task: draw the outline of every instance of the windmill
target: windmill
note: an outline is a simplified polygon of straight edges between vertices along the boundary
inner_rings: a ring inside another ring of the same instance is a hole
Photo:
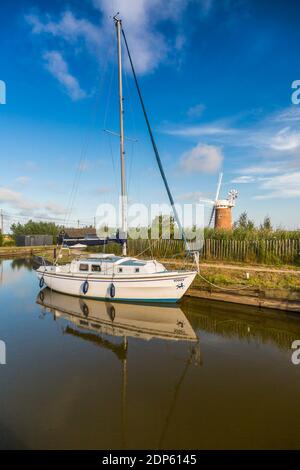
[[[212,208],[209,220],[208,227],[211,227],[212,222],[214,218],[214,229],[221,229],[230,230],[232,226],[232,209],[235,205],[235,201],[238,196],[238,190],[232,189],[228,192],[227,199],[219,199],[219,196],[223,177],[223,173],[220,173],[217,185],[216,195],[214,200],[205,200],[203,201],[212,204]]]

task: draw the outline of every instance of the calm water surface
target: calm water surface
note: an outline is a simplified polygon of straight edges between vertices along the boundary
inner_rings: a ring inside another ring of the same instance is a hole
[[[38,282],[27,260],[0,261],[0,339],[6,342],[7,365],[0,365],[0,448],[54,449],[175,448],[300,448],[300,367],[291,363],[291,344],[294,339],[300,339],[300,316],[215,303],[187,300],[179,307],[146,306],[88,301],[69,297],[46,290],[39,296]]]

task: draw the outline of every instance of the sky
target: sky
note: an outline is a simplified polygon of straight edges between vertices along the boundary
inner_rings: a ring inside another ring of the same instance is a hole
[[[35,219],[65,221],[72,225],[92,223],[100,203],[116,203],[120,185],[118,137],[103,130],[118,132],[118,98],[116,36],[112,17],[116,12],[120,13],[150,120],[173,195],[179,204],[214,198],[219,172],[224,173],[221,195],[224,199],[231,188],[237,189],[239,194],[234,211],[234,219],[244,210],[258,225],[268,214],[275,226],[299,229],[300,176],[300,106],[297,91],[300,81],[299,52],[299,6],[297,1],[269,0],[82,0],[58,1],[16,0],[1,2],[0,39],[1,46],[0,79],[6,84],[6,104],[0,104],[1,142],[0,207],[3,211],[6,232],[12,222],[24,222],[30,217]],[[127,187],[130,201],[150,204],[168,202],[156,163],[126,56],[123,50],[124,73],[123,78]]]

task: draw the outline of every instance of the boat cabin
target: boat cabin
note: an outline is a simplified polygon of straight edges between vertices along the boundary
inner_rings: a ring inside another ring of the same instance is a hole
[[[160,263],[154,260],[140,260],[136,258],[115,256],[114,254],[103,254],[99,255],[92,255],[89,257],[77,259],[73,260],[70,264],[70,272],[74,273],[99,274],[137,275],[142,274],[148,274],[166,271],[165,267]]]

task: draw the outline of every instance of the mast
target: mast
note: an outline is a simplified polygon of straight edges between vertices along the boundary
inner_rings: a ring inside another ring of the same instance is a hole
[[[122,236],[123,241],[122,244],[122,255],[125,256],[127,255],[127,242],[124,238],[127,238],[127,202],[126,189],[125,166],[124,134],[123,113],[124,115],[123,104],[123,95],[122,72],[122,61],[121,38],[122,22],[119,18],[118,20],[117,15],[114,18],[117,34],[118,63],[118,71],[119,93],[119,116],[120,138],[120,146],[121,180],[121,216],[122,224],[121,222]]]

